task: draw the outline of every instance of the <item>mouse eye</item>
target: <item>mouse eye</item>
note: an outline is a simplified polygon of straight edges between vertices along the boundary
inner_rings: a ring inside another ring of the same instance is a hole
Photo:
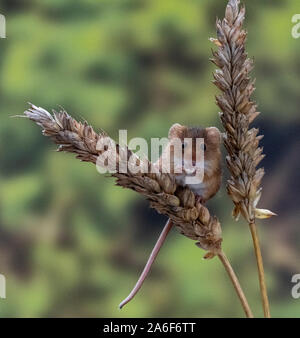
[[[206,144],[204,143],[201,144],[201,149],[204,151],[206,151]]]

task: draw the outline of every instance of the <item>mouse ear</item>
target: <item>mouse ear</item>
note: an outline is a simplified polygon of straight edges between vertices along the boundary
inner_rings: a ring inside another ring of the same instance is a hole
[[[179,137],[180,134],[184,127],[181,125],[177,123],[176,123],[172,125],[169,130],[168,137],[170,138]]]
[[[207,138],[213,143],[220,143],[221,141],[221,134],[218,128],[214,127],[208,127],[210,128],[206,128],[206,130]]]

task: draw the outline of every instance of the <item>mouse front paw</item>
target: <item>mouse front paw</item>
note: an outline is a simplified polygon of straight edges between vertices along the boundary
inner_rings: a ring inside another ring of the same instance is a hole
[[[205,201],[201,195],[195,195],[195,199],[196,203],[199,203],[203,205],[205,202]]]

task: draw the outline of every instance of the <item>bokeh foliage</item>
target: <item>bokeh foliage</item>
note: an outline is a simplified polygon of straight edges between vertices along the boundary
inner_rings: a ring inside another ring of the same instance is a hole
[[[134,284],[166,219],[148,208],[148,204],[135,193],[115,187],[113,180],[100,175],[92,165],[82,164],[70,155],[58,154],[50,141],[42,137],[38,128],[28,121],[9,117],[24,112],[27,100],[48,109],[61,105],[75,117],[85,119],[94,126],[105,130],[117,138],[119,129],[128,129],[128,137],[165,137],[170,125],[175,122],[190,125],[220,125],[214,98],[216,90],[211,83],[214,66],[207,60],[211,57],[209,37],[215,35],[215,16],[223,16],[226,1],[206,0],[38,0],[19,1],[1,0],[0,9],[7,19],[7,39],[0,39],[0,155],[0,272],[7,278],[7,300],[0,300],[0,316],[14,317],[129,316],[178,316],[182,317],[243,316],[242,310],[225,273],[217,260],[202,261],[203,252],[189,240],[174,231],[168,240],[140,294],[120,312],[117,306]],[[265,136],[264,144],[267,157],[263,164],[267,172],[261,206],[276,211],[281,216],[260,225],[265,259],[267,281],[270,291],[271,312],[275,316],[300,316],[300,302],[291,297],[291,276],[299,272],[299,196],[293,182],[298,179],[299,143],[296,138],[299,130],[300,55],[300,40],[293,39],[291,17],[300,10],[298,0],[272,1],[247,0],[247,27],[249,31],[248,52],[255,57],[257,85],[256,97],[262,115],[256,121]],[[224,188],[209,205],[222,222],[224,231],[224,247],[236,270],[254,311],[261,315],[261,310],[256,271],[249,232],[246,224],[234,222],[231,218],[231,205]]]

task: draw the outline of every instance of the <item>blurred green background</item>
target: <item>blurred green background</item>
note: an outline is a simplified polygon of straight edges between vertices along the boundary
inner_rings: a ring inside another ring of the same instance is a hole
[[[165,137],[172,123],[221,127],[213,96],[218,92],[211,82],[214,65],[209,62],[212,44],[207,39],[215,34],[215,17],[223,17],[226,1],[209,0],[1,0],[0,11],[7,19],[7,39],[1,39],[0,58],[0,271],[7,278],[7,299],[0,299],[0,317],[161,317],[238,317],[244,314],[226,274],[218,260],[203,261],[204,252],[174,229],[162,250],[148,279],[135,299],[120,312],[117,306],[134,285],[159,234],[166,219],[148,208],[148,203],[135,193],[114,186],[114,181],[99,174],[93,165],[81,163],[69,154],[56,153],[51,141],[41,136],[41,130],[28,120],[9,118],[26,110],[28,101],[50,110],[61,105],[76,118],[84,118],[96,128],[102,128],[115,138],[119,129],[128,129],[128,137]],[[255,58],[256,67],[253,75],[257,79],[255,96],[262,114],[255,122],[265,136],[262,142],[267,157],[263,162],[266,172],[260,206],[278,213],[279,217],[259,223],[272,315],[279,317],[300,317],[300,299],[296,300],[291,297],[292,275],[300,273],[299,258],[299,169],[300,39],[291,38],[292,16],[300,11],[299,0],[247,0],[248,53]],[[225,249],[237,273],[254,312],[262,317],[255,263],[249,229],[243,221],[236,223],[231,218],[232,203],[226,195],[225,184],[209,206],[222,222]]]

